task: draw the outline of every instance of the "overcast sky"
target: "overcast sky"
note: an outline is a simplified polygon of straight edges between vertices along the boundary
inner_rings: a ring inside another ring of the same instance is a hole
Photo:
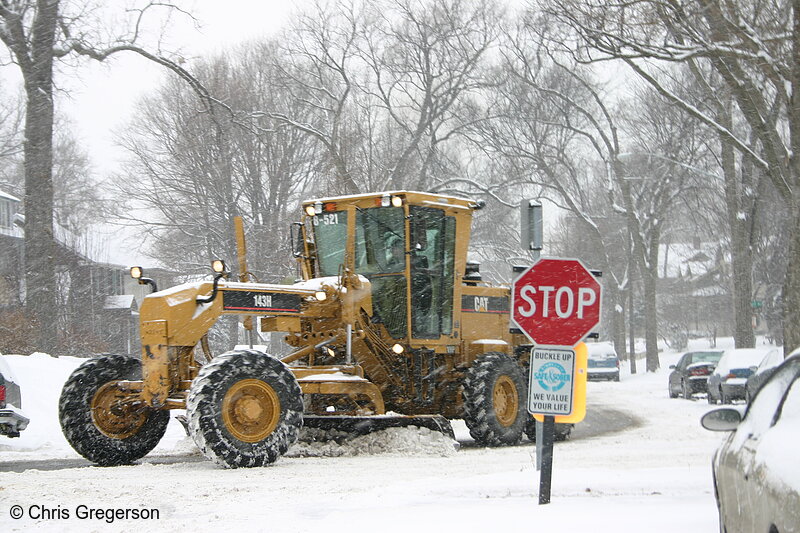
[[[137,99],[156,88],[166,73],[164,69],[133,54],[124,54],[106,64],[91,62],[79,71],[80,79],[69,82],[69,95],[61,100],[60,109],[73,119],[78,130],[79,137],[91,152],[93,162],[100,177],[117,169],[122,152],[114,146],[113,132],[125,126],[130,117]],[[290,14],[302,1],[281,0],[195,0],[193,12],[200,25],[199,29],[188,23],[178,25],[169,32],[170,41],[179,46],[182,53],[187,59],[227,49],[247,40],[276,32],[285,24]]]

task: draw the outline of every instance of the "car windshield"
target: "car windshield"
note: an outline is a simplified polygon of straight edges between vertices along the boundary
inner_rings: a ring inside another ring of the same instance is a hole
[[[761,373],[769,369],[771,369],[779,365],[784,359],[781,351],[776,349],[769,352],[769,353],[762,361],[757,369],[756,373]]]
[[[616,356],[612,356],[606,357],[593,357],[588,359],[588,368],[615,368],[617,365],[617,360]]]
[[[707,352],[696,352],[692,353],[691,357],[690,364],[705,362],[718,363],[721,357],[723,352],[719,351],[711,351]]]

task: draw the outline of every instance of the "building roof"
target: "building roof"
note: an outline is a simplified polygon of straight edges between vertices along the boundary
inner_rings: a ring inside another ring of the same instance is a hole
[[[126,294],[124,295],[116,295],[106,296],[104,304],[104,309],[135,309],[137,308],[134,295],[130,294]]]
[[[18,202],[22,201],[20,199],[16,197],[4,192],[5,191],[0,190],[0,198],[2,198]]]
[[[675,278],[694,279],[705,276],[715,269],[717,265],[717,256],[721,245],[717,242],[702,242],[698,243],[668,243],[659,245],[658,270],[659,276],[663,278]]]

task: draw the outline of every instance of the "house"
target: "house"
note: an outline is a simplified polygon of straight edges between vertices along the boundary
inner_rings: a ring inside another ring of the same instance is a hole
[[[666,242],[659,245],[658,282],[660,329],[669,337],[671,331],[691,337],[706,337],[727,336],[733,334],[732,297],[729,287],[730,271],[730,258],[720,242],[704,242],[695,237],[690,242]]]
[[[23,270],[24,258],[23,254],[22,229],[18,223],[20,219],[18,213],[22,202],[17,198],[0,190],[0,310],[6,310],[19,307],[21,299],[21,292],[23,288]]]
[[[102,352],[139,354],[138,333],[138,311],[142,298],[149,293],[149,288],[138,285],[128,274],[128,267],[96,260],[78,250],[79,239],[60,228],[56,228],[56,254],[58,287],[57,300],[59,312],[61,354],[88,355]],[[22,312],[25,297],[24,274],[24,241],[22,229],[21,200],[0,190],[0,322],[4,313]],[[157,278],[162,288],[175,284],[175,274],[162,269],[147,269],[148,276]],[[21,327],[17,318],[6,327]],[[19,347],[19,352],[32,348]]]

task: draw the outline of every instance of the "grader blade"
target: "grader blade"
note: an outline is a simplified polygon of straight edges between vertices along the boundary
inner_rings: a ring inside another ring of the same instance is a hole
[[[339,434],[347,434],[349,438],[368,434],[378,431],[398,427],[419,427],[442,433],[455,440],[454,431],[448,419],[440,415],[419,415],[415,416],[391,415],[349,416],[345,415],[303,415],[303,426],[322,430],[335,432]]]

